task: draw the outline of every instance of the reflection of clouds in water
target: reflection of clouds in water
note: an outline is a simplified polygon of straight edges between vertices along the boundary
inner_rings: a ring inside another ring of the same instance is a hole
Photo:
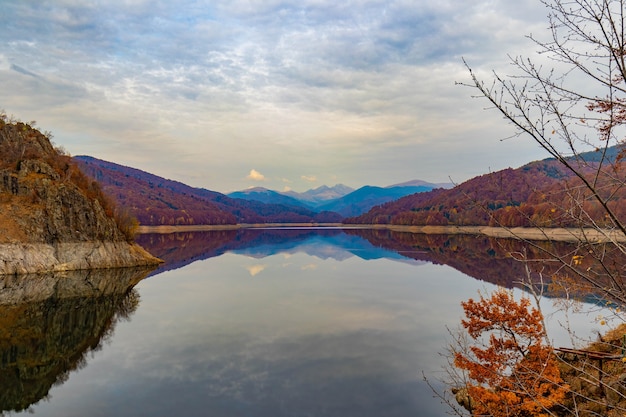
[[[301,270],[316,270],[318,267],[318,265],[314,264],[310,263],[312,264],[303,265],[301,268]]]
[[[475,293],[477,284],[440,266],[427,266],[419,269],[386,260],[364,261],[357,257],[343,263],[335,260],[322,261],[314,255],[293,254],[287,262],[282,256],[269,256],[261,263],[231,253],[164,274],[140,286],[142,302],[131,323],[117,330],[116,344],[100,355],[67,387],[66,396],[73,398],[83,392],[96,393],[97,399],[84,407],[84,415],[97,403],[109,404],[108,415],[131,416],[140,414],[159,416],[184,414],[190,415],[279,417],[301,415],[350,416],[438,416],[443,414],[431,397],[432,393],[421,381],[421,370],[430,373],[439,371],[438,351],[445,343],[441,336],[446,324],[458,322],[461,294]],[[263,279],[248,279],[264,270]]]
[[[339,261],[344,261],[354,256],[353,254],[344,248],[336,245],[320,245],[316,243],[310,244],[302,245],[298,248],[306,253],[311,255],[323,260],[332,259]]]
[[[265,269],[266,269],[267,265],[263,264],[258,264],[260,265],[254,265],[246,267],[251,276],[255,276],[261,272]]]
[[[265,317],[256,317],[257,325],[262,329],[267,329],[272,334],[263,334],[261,329],[256,331],[258,337],[270,338],[274,339],[288,336],[302,337],[313,334],[331,334],[345,332],[356,332],[365,329],[372,331],[406,331],[414,325],[401,320],[406,317],[410,317],[414,320],[418,320],[414,311],[409,306],[400,306],[396,311],[390,311],[383,306],[372,304],[366,305],[358,300],[348,301],[332,296],[316,297],[313,303],[303,295],[293,294],[287,297],[273,300],[265,300],[265,304],[270,303],[274,306],[264,311]],[[234,326],[245,326],[247,318],[239,318],[239,322],[232,322]],[[237,327],[250,334],[251,329],[243,327]],[[280,322],[280,329],[274,328],[273,323]]]
[[[414,357],[411,346],[400,342],[394,334],[382,331],[362,330],[353,332],[328,334],[311,334],[267,340],[262,337],[238,334],[212,334],[209,343],[181,346],[160,359],[160,365],[143,374],[144,383],[153,385],[150,391],[138,390],[140,403],[159,410],[159,415],[174,403],[187,398],[203,398],[202,408],[206,415],[251,415],[249,407],[254,407],[256,416],[286,416],[299,415],[299,411],[306,410],[309,415],[358,416],[377,415],[384,410],[386,415],[410,415],[420,408],[417,396],[419,377],[415,369],[407,365]],[[172,401],[172,393],[185,392],[177,401]]]

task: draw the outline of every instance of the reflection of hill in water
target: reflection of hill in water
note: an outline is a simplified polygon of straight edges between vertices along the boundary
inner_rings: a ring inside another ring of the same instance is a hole
[[[380,245],[417,260],[447,265],[473,278],[508,288],[523,287],[522,282],[527,283],[529,273],[533,283],[544,285],[544,295],[552,297],[579,297],[589,303],[606,302],[607,293],[598,294],[598,287],[607,288],[623,288],[623,278],[626,273],[626,255],[621,252],[621,248],[612,244],[596,244],[592,246],[578,245],[574,243],[542,241],[525,242],[520,240],[491,238],[480,235],[433,235],[370,229],[371,230],[347,230],[346,233],[355,234],[370,241],[374,245]],[[556,286],[545,286],[553,282],[565,282],[567,294]],[[588,279],[595,281],[593,285],[588,284]],[[602,258],[601,265],[597,260]]]
[[[153,234],[139,235],[138,242],[156,256],[167,261],[157,271],[177,268],[198,260],[218,256],[228,252],[238,253],[260,258],[278,253],[288,253],[303,252],[322,259],[331,258],[341,261],[355,255],[365,259],[387,258],[396,260],[417,261],[447,265],[473,278],[510,288],[515,286],[526,277],[526,266],[536,278],[540,272],[545,279],[549,279],[563,267],[559,262],[545,262],[545,250],[571,259],[576,252],[576,246],[562,242],[533,242],[533,246],[519,240],[490,238],[482,235],[434,235],[392,231],[385,229],[305,229],[249,229],[221,231],[173,233],[165,235]],[[513,252],[519,260],[524,256],[528,259],[541,262],[524,263],[512,257]],[[626,265],[626,259],[615,264]]]
[[[111,335],[117,320],[128,318],[136,309],[139,301],[138,294],[131,288],[147,275],[148,271],[127,268],[89,271],[75,271],[59,274],[8,276],[0,277],[0,411],[20,411],[45,398],[53,385],[62,383],[68,378],[70,371],[83,367],[86,363],[86,354],[91,351],[98,350],[104,340]]]
[[[397,232],[385,229],[370,230],[346,230],[350,234],[354,233],[376,245],[382,245],[403,255],[414,259],[449,266],[473,278],[509,288],[516,286],[526,277],[526,264],[535,276],[540,270],[545,277],[550,277],[557,271],[545,262],[526,263],[511,257],[512,253],[520,254],[517,259],[523,258],[521,254],[529,259],[538,260],[546,259],[544,252],[540,249],[518,240],[490,238],[482,235],[443,235],[421,234],[405,232]],[[564,253],[572,248],[570,244],[546,242],[533,242],[545,250],[555,251]]]
[[[366,259],[376,259],[383,258],[403,260],[411,259],[379,245],[374,245],[367,240],[358,236],[346,234],[340,229],[325,228],[321,229],[301,228],[278,228],[274,229],[248,229],[217,231],[185,232],[166,234],[142,234],[137,237],[137,242],[155,256],[166,261],[156,269],[154,274],[167,270],[177,269],[198,260],[206,259],[230,252],[257,258],[261,258],[281,253],[292,253],[303,252],[321,259],[334,259],[340,261],[356,256]]]

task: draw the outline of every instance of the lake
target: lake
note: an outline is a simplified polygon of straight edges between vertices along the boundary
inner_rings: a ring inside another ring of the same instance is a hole
[[[298,229],[278,228],[140,235],[137,242],[167,262],[155,270],[85,271],[56,275],[4,278],[0,293],[0,347],[2,357],[0,406],[5,414],[51,416],[420,416],[443,416],[447,409],[424,381],[424,374],[438,390],[445,360],[441,355],[450,339],[446,328],[457,328],[462,312],[459,302],[500,285],[511,287],[524,275],[523,264],[507,255],[521,243],[476,236],[421,235],[380,230]],[[571,346],[567,334],[558,326],[564,319],[549,300],[543,302],[556,345]],[[582,336],[599,327],[592,316],[580,315],[567,317]]]

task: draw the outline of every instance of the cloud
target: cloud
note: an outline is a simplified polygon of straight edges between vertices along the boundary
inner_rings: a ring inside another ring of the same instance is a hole
[[[301,178],[302,179],[308,182],[315,182],[317,181],[317,177],[313,175],[310,176],[302,175]]]
[[[260,265],[255,265],[246,267],[246,268],[252,277],[253,275],[253,277],[257,275],[265,269],[266,269],[267,265],[263,264],[258,264]]]
[[[257,181],[264,181],[266,180],[265,176],[256,170],[255,169],[251,169],[249,174],[246,178],[250,180]]]
[[[349,0],[341,3],[328,0],[211,1],[119,0],[99,2],[68,0],[41,3],[5,0],[0,18],[0,86],[5,111],[25,120],[35,120],[73,154],[89,154],[203,187],[222,191],[246,188],[246,181],[266,179],[268,186],[283,187],[280,178],[294,178],[291,189],[309,187],[313,176],[300,176],[301,172],[327,173],[317,181],[339,181],[355,187],[374,182],[384,185],[418,178],[440,183],[451,176],[458,180],[484,172],[487,166],[496,169],[536,159],[539,153],[534,146],[502,145],[496,140],[509,134],[499,118],[488,115],[466,89],[454,85],[468,78],[460,57],[466,57],[479,73],[508,66],[507,54],[523,54],[535,47],[523,36],[542,33],[546,10],[534,0],[506,1]],[[245,179],[240,175],[254,165],[263,168],[268,178],[254,170]],[[479,158],[459,157],[473,151]]]
[[[10,69],[19,73],[35,78],[39,78],[37,75],[21,67],[14,64],[10,64]]]

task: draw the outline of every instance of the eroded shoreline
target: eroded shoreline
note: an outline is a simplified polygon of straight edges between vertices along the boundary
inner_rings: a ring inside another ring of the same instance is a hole
[[[87,241],[85,242],[71,242],[50,244],[40,243],[0,243],[0,275],[27,274],[81,270],[154,266],[162,262],[137,244],[131,244],[125,241]]]
[[[583,241],[593,243],[620,242],[626,242],[626,237],[617,230],[613,230],[570,228],[534,228],[520,227],[510,228],[483,226],[410,226],[379,224],[375,225],[330,223],[270,223],[266,224],[209,225],[159,226],[140,226],[138,233],[157,233],[166,234],[179,232],[229,230],[260,228],[321,228],[358,229],[385,229],[394,231],[427,234],[461,234],[482,235],[490,237],[516,239],[573,242]]]

